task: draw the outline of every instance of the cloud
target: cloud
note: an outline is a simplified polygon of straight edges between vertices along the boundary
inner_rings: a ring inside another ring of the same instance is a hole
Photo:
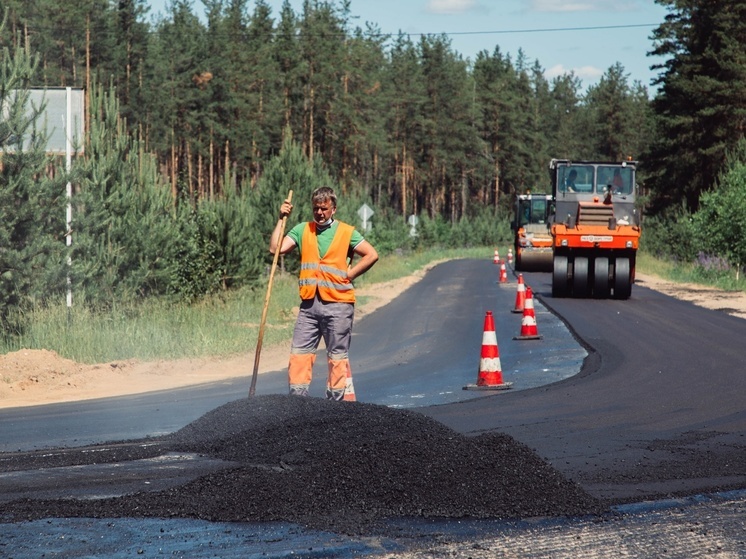
[[[427,12],[437,14],[461,14],[481,8],[476,0],[429,0],[427,4]]]
[[[639,9],[639,0],[577,0],[573,1],[559,0],[530,0],[530,10],[536,12],[549,12],[553,13],[566,12],[589,12],[593,11],[598,12],[620,12],[631,11]]]
[[[549,80],[564,75],[572,73],[577,77],[581,79],[595,82],[597,80],[603,75],[603,71],[593,66],[584,66],[570,69],[566,68],[562,64],[558,64],[544,71],[545,77]]]

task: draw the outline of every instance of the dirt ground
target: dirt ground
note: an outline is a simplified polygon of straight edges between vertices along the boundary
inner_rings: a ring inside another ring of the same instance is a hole
[[[250,375],[254,365],[254,348],[245,354],[226,358],[186,359],[145,362],[130,360],[89,365],[74,362],[48,350],[22,350],[0,356],[0,408],[38,405],[132,394],[191,385]],[[746,294],[724,291],[696,284],[675,284],[654,276],[637,273],[636,283],[710,309],[719,310],[746,319]],[[358,290],[358,295],[366,297],[366,303],[357,307],[356,318],[358,322],[377,309],[388,303],[421,279],[428,269],[424,269],[406,278],[384,283],[366,286]],[[259,373],[281,369],[286,366],[289,344],[261,348]]]

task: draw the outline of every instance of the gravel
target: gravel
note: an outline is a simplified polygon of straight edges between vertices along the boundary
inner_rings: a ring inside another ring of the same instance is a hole
[[[212,521],[288,521],[311,528],[356,535],[384,531],[387,520],[401,518],[498,519],[592,515],[605,513],[604,505],[545,462],[529,448],[509,436],[495,432],[469,438],[419,413],[371,404],[274,395],[237,400],[213,410],[161,442],[155,449],[197,453],[238,463],[238,467],[204,475],[181,486],[165,490],[94,500],[20,500],[0,507],[0,518],[11,521],[56,517],[139,517],[194,518]]]

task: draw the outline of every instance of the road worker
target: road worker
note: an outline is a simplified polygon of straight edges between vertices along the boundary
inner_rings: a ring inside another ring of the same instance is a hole
[[[269,250],[274,254],[279,244],[280,254],[287,254],[296,247],[300,249],[301,267],[299,276],[300,308],[294,330],[288,368],[289,391],[291,395],[308,396],[316,353],[322,336],[326,344],[328,371],[326,395],[327,399],[344,400],[350,370],[349,351],[354,314],[355,295],[353,281],[373,266],[378,259],[378,252],[353,226],[334,219],[337,207],[337,198],[332,187],[321,187],[312,192],[313,221],[299,223],[290,230],[280,243],[283,218],[290,216],[293,206],[289,200],[282,202],[278,222],[270,240]],[[361,257],[355,263],[354,255]]]

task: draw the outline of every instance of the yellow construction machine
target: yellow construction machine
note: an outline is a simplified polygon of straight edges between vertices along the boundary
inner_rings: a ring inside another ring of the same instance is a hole
[[[553,263],[552,238],[549,223],[550,217],[553,213],[553,196],[548,194],[534,194],[529,193],[516,195],[512,226],[514,233],[515,271],[540,271],[551,272]]]

